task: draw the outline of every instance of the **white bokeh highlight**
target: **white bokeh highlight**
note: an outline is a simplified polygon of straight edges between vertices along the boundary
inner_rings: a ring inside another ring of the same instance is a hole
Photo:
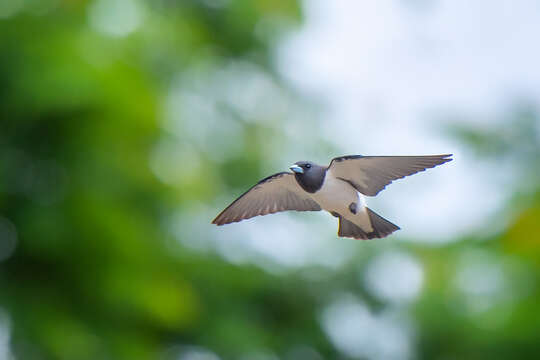
[[[419,295],[422,289],[424,274],[421,264],[413,256],[403,252],[391,251],[386,251],[377,256],[367,264],[367,269],[361,272],[361,279],[369,291],[378,298],[382,300],[394,303],[406,303],[415,300]]]
[[[351,295],[344,295],[324,309],[321,318],[322,328],[336,348],[349,357],[372,360],[405,360],[413,357],[413,337],[408,323],[391,312],[376,314],[372,313],[366,305]]]
[[[21,11],[24,7],[25,3],[25,1],[21,0],[10,0],[8,1],[1,1],[0,4],[0,20],[9,18],[15,15]]]
[[[467,309],[473,313],[480,313],[488,310],[517,296],[517,291],[510,288],[508,276],[501,260],[484,251],[477,250],[465,253],[459,260],[455,275],[454,284],[458,291],[462,294],[467,305]]]
[[[95,0],[90,6],[88,10],[88,17],[90,25],[96,30],[101,33],[113,37],[124,37],[136,31],[141,25],[144,19],[144,11],[141,3],[137,0]]]
[[[210,350],[202,347],[196,346],[186,346],[184,347],[179,347],[183,349],[181,349],[177,358],[177,360],[220,360],[219,356]]]
[[[14,358],[12,354],[10,349],[11,329],[11,323],[9,318],[7,314],[0,308],[0,360],[13,360]]]

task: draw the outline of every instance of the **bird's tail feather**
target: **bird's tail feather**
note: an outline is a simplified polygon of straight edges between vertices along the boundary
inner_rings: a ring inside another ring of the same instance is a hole
[[[349,237],[357,239],[364,239],[383,238],[400,229],[398,226],[383,218],[368,208],[366,207],[369,216],[373,231],[369,232],[362,230],[362,228],[340,216],[339,219],[339,224],[338,235],[341,237]]]

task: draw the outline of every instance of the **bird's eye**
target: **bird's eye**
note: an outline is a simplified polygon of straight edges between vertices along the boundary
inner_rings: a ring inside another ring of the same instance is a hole
[[[305,167],[309,169],[310,167],[311,169],[311,164],[306,164]]]

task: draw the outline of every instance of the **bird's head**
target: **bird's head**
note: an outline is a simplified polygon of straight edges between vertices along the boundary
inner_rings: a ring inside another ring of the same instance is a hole
[[[317,191],[323,184],[327,167],[321,166],[309,161],[299,161],[290,167],[290,170],[293,172],[298,183],[302,188],[308,192],[313,193]]]
[[[301,161],[294,163],[289,169],[295,173],[295,175],[306,175],[312,171],[316,166],[314,163],[307,161]]]

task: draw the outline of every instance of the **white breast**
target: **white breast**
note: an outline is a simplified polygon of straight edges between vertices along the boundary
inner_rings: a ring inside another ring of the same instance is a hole
[[[356,191],[350,184],[342,180],[335,178],[329,170],[326,175],[325,180],[320,190],[310,196],[324,209],[329,212],[337,212],[337,213],[361,227],[364,231],[369,232],[373,230],[365,206],[366,206],[364,196]],[[357,214],[350,213],[349,205],[353,202],[357,204]]]
[[[326,175],[324,182],[320,190],[313,194],[312,197],[325,211],[334,211],[344,215],[345,210],[349,212],[348,207],[353,202],[358,203],[358,195],[356,190],[351,185],[344,181],[336,178],[329,171]]]

